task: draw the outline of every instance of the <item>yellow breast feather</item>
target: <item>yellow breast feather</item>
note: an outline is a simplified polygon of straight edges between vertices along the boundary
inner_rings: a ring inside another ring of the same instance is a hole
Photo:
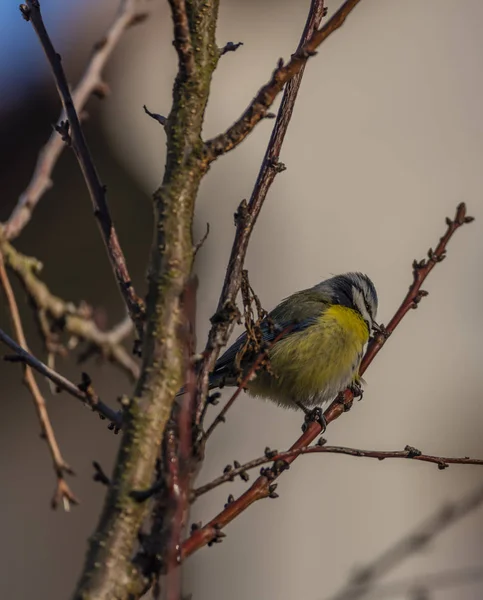
[[[368,327],[358,312],[350,308],[339,305],[333,305],[326,309],[315,323],[306,329],[292,334],[278,342],[269,352],[271,373],[264,371],[260,372],[248,385],[248,391],[255,396],[268,397],[283,405],[293,405],[294,400],[299,401],[308,406],[319,405],[331,400],[357,377],[360,362],[364,347],[369,337]]]

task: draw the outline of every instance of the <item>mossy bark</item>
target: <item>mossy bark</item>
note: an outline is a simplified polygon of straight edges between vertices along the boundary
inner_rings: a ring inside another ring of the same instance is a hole
[[[167,158],[164,178],[161,187],[154,193],[155,229],[148,275],[149,289],[146,301],[146,325],[144,338],[142,371],[125,418],[121,443],[112,480],[98,526],[91,539],[84,569],[74,596],[78,599],[108,599],[125,600],[139,597],[145,583],[131,561],[137,542],[137,534],[147,513],[147,503],[140,503],[131,497],[131,491],[149,488],[153,482],[156,460],[175,394],[181,385],[183,377],[183,352],[181,334],[182,315],[180,297],[191,271],[193,255],[192,224],[195,201],[201,180],[207,169],[202,150],[201,130],[213,72],[216,66],[219,54],[215,41],[215,31],[218,12],[218,0],[186,1],[186,7],[195,67],[189,71],[183,68],[181,57],[179,72],[174,84],[172,109],[165,126],[167,137]]]

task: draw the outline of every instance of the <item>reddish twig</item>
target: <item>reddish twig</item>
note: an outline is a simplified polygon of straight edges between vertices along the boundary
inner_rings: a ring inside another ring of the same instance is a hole
[[[182,396],[174,408],[173,414],[175,422],[173,431],[169,430],[165,442],[167,450],[166,455],[168,474],[168,501],[173,511],[170,521],[170,540],[167,553],[166,600],[179,600],[181,596],[181,544],[186,531],[189,512],[189,493],[193,475],[193,427],[195,411],[196,393],[196,377],[193,360],[196,346],[196,294],[198,283],[197,278],[191,278],[183,294],[183,308],[186,331],[185,355],[186,373],[186,380],[185,385],[187,393]]]
[[[364,450],[339,446],[316,445],[294,449],[283,452],[267,449],[265,455],[249,461],[242,465],[231,469],[219,477],[208,483],[193,490],[192,496],[196,498],[229,481],[233,481],[235,477],[241,475],[247,471],[269,463],[279,463],[277,470],[283,470],[283,462],[301,455],[326,453],[347,455],[355,457],[372,458],[381,461],[388,459],[408,459],[436,464],[440,470],[446,469],[450,464],[483,465],[483,459],[474,459],[467,457],[445,457],[422,454],[419,450],[407,445],[403,451],[386,451]]]
[[[109,420],[113,429],[119,429],[122,425],[122,421],[121,414],[108,407],[90,388],[88,392],[84,391],[78,386],[46,365],[34,356],[25,348],[19,345],[2,330],[0,328],[0,341],[10,348],[15,353],[15,357],[4,357],[12,363],[14,358],[35,370],[42,375],[54,383],[59,390],[64,390],[72,396],[86,404],[94,411],[98,413],[101,417]]]
[[[412,308],[416,308],[421,298],[427,294],[420,289],[423,283],[435,265],[445,257],[447,244],[456,230],[465,224],[471,222],[474,218],[466,216],[466,206],[462,203],[457,208],[454,220],[446,219],[447,229],[434,251],[430,249],[427,260],[413,262],[413,281],[405,298],[386,328],[370,342],[361,364],[360,373],[362,375],[386,342],[387,338],[395,329],[405,314]],[[193,532],[183,545],[183,557],[185,558],[218,536],[220,529],[224,527],[256,501],[270,495],[270,487],[280,473],[268,468],[265,473],[259,477],[246,492],[228,506],[205,526]],[[345,390],[342,400],[338,398],[331,404],[324,414],[327,425],[337,418],[350,407],[354,396],[350,390]],[[310,445],[321,432],[322,428],[319,422],[310,422],[305,431],[291,447],[289,451],[297,451]],[[291,463],[297,458],[297,454],[285,459],[286,464]]]
[[[26,4],[22,4],[20,8],[25,19],[31,22],[38,37],[50,65],[58,92],[68,121],[61,121],[57,128],[62,137],[72,148],[78,161],[90,194],[95,216],[104,241],[109,258],[120,290],[140,338],[142,337],[144,316],[144,303],[135,293],[122,250],[111,217],[107,201],[105,186],[101,183],[89,149],[83,133],[62,65],[60,55],[55,51],[42,19],[39,3],[34,0],[28,0]]]
[[[292,114],[293,108],[301,82],[305,64],[285,88],[280,108],[258,177],[248,204],[244,200],[240,205],[235,216],[237,229],[216,313],[212,320],[212,324],[204,354],[204,358],[198,377],[198,394],[196,422],[200,425],[209,385],[209,375],[213,369],[220,350],[227,342],[231,334],[237,313],[235,302],[241,284],[244,262],[250,238],[270,186],[281,168],[278,160],[283,142]],[[312,0],[306,23],[297,51],[300,50],[320,24],[324,11],[324,0]]]
[[[261,366],[263,362],[267,357],[269,351],[272,346],[293,329],[294,325],[293,324],[284,328],[270,343],[267,348],[260,352],[250,368],[228,401],[215,418],[206,432],[204,436],[205,443],[218,425],[225,421],[225,415],[249,382],[253,376]]]
[[[47,410],[46,403],[38,386],[32,370],[28,365],[24,364],[24,381],[32,396],[41,428],[42,436],[47,443],[52,459],[54,471],[57,479],[56,489],[52,498],[51,505],[55,509],[61,501],[65,510],[69,511],[71,503],[77,505],[78,501],[65,480],[65,474],[74,475],[73,471],[63,458],[56,439],[55,434]],[[27,343],[14,293],[9,280],[2,255],[0,252],[0,282],[5,294],[15,334],[21,345],[27,349]]]
[[[115,18],[100,41],[95,45],[93,54],[82,77],[72,95],[72,100],[79,115],[92,94],[102,95],[106,93],[107,87],[102,78],[102,72],[113,51],[128,28],[135,23],[140,22],[146,14],[138,6],[142,3],[138,0],[122,0]],[[25,191],[21,194],[15,207],[5,226],[5,235],[8,240],[16,238],[31,219],[34,210],[41,198],[52,185],[51,176],[57,161],[65,145],[58,133],[53,131],[48,141],[39,154],[32,178]],[[67,118],[63,109],[58,120],[58,125]]]
[[[205,143],[205,153],[207,161],[211,162],[221,155],[233,149],[240,144],[261,120],[267,116],[268,110],[286,83],[303,69],[308,59],[316,53],[316,49],[335,31],[342,26],[350,12],[354,9],[360,0],[346,0],[340,8],[321,29],[314,28],[311,36],[305,38],[304,43],[300,45],[288,63],[284,66],[282,58],[274,71],[269,82],[260,89],[243,114],[228,130]]]

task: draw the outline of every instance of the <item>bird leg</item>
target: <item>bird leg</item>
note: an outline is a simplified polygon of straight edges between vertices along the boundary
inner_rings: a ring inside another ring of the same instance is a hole
[[[302,426],[302,431],[305,431],[309,423],[316,422],[320,425],[322,430],[321,433],[325,433],[327,426],[327,422],[324,416],[323,412],[321,408],[317,406],[312,409],[308,409],[303,403],[299,401],[295,401],[295,403],[305,414],[304,424]]]

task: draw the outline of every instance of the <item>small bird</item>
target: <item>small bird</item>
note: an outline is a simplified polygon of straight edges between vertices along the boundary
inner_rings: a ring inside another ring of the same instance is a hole
[[[245,385],[248,393],[254,396],[269,399],[284,407],[300,408],[309,413],[309,408],[319,407],[334,399],[338,393],[350,386],[358,388],[360,384],[359,369],[365,346],[373,329],[379,330],[375,321],[378,305],[378,300],[375,286],[365,274],[354,272],[335,276],[308,289],[297,292],[282,301],[261,323],[262,342],[267,350],[268,368],[260,367]],[[246,351],[248,338],[245,331],[218,360],[210,377],[210,389],[226,386],[238,386],[241,380],[248,375],[261,351]]]

